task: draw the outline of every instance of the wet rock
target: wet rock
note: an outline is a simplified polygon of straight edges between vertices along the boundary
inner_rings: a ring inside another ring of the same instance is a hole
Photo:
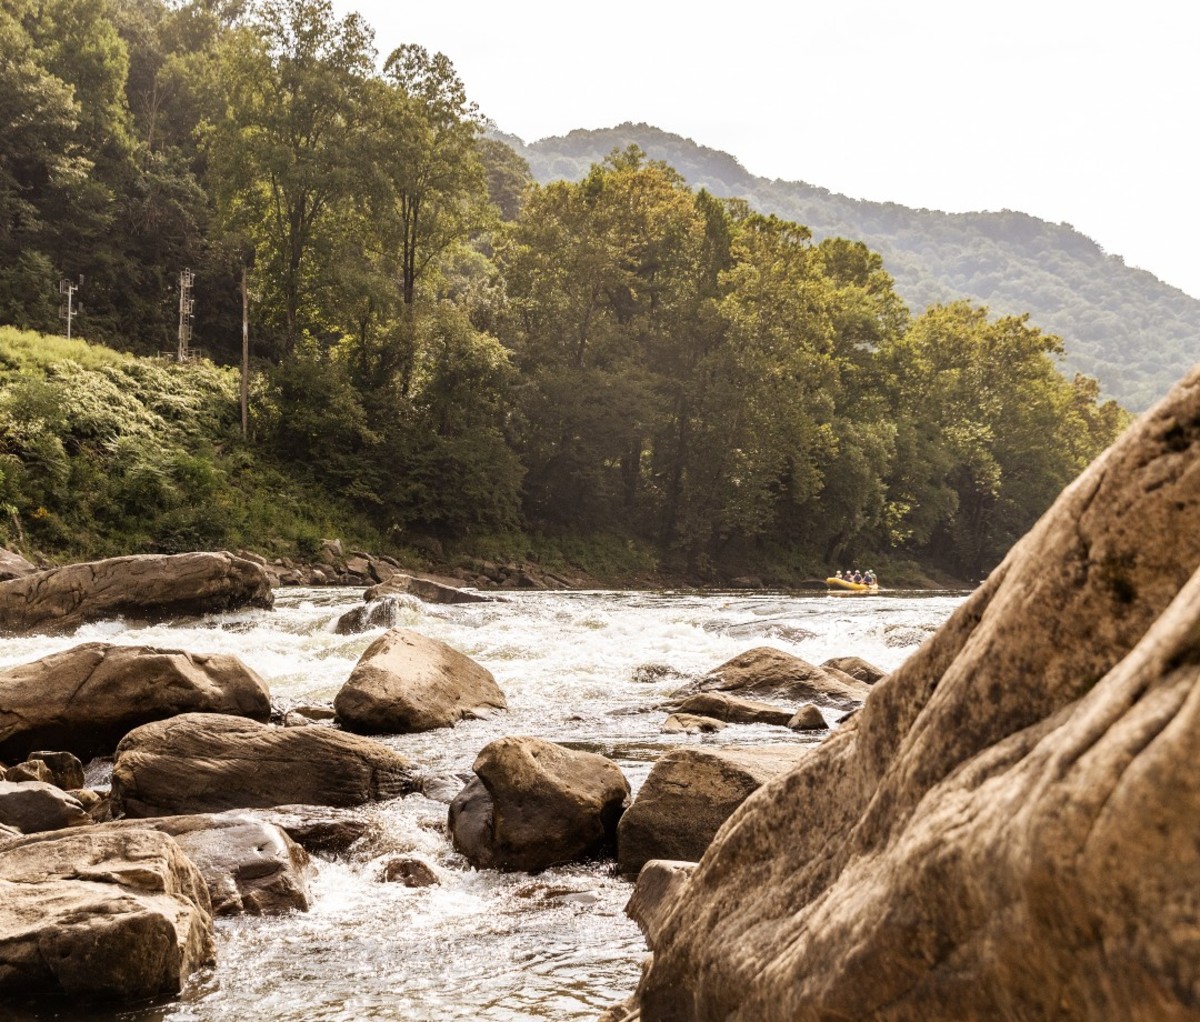
[[[455,725],[459,720],[486,717],[506,708],[506,699],[489,671],[445,643],[403,628],[386,632],[368,647],[333,702],[338,720],[347,729],[364,734],[382,734],[418,732]]]
[[[92,820],[77,799],[51,784],[40,781],[22,781],[0,780],[0,823],[13,827],[25,834],[30,834],[92,824]]]
[[[456,772],[443,773],[422,775],[420,782],[420,791],[428,799],[449,805],[468,782],[473,778],[473,774]]]
[[[657,759],[635,800],[625,813],[617,829],[618,866],[623,874],[637,873],[651,858],[698,861],[722,824],[754,792],[772,778],[795,767],[810,751],[808,746],[780,745],[751,748],[691,748],[672,751]]]
[[[862,703],[871,687],[839,671],[816,666],[783,651],[769,647],[759,647],[741,654],[716,668],[706,676],[681,691],[678,695],[687,695],[697,691],[734,693],[742,697],[752,696],[792,703],[809,702],[841,709],[852,709]]]
[[[791,771],[749,799],[720,832],[659,932],[637,1002],[644,1022],[722,1019],[791,1022],[831,1018],[899,1020],[1193,1018],[1198,1004],[1200,869],[1200,539],[1200,368],[1085,472],[925,645],[873,689],[863,709]]]
[[[715,718],[687,713],[673,713],[667,717],[660,729],[660,733],[686,733],[691,734],[719,732],[727,726],[726,722]]]
[[[379,599],[372,600],[360,607],[356,607],[340,616],[335,626],[335,633],[340,634],[354,634],[380,627],[393,628],[399,619],[400,604],[396,596],[385,596]]]
[[[634,682],[645,684],[654,684],[671,680],[681,680],[687,677],[685,673],[670,665],[663,663],[652,662],[640,665],[634,670],[632,678]]]
[[[0,583],[0,632],[18,635],[33,632],[58,633],[72,630],[87,622],[120,616],[146,620],[163,620],[183,616],[226,611],[246,606],[270,608],[273,602],[270,579],[262,566],[225,552],[169,555],[135,555],[50,569]]]
[[[121,821],[100,825],[93,833],[111,829],[148,828],[170,835],[199,870],[207,886],[214,916],[245,914],[260,915],[307,910],[310,904],[306,876],[309,865],[308,854],[279,827],[247,813],[234,812],[221,814],[200,814]]]
[[[675,706],[675,712],[702,715],[729,723],[748,724],[763,724],[779,726],[788,726],[794,712],[769,703],[732,696],[722,692],[702,692],[685,698]]]
[[[345,807],[401,796],[416,790],[415,774],[411,762],[376,741],[327,728],[280,728],[226,715],[191,713],[145,725],[128,734],[118,746],[111,784],[115,808],[130,817],[172,815],[299,803]]]
[[[293,805],[283,805],[270,808],[250,810],[248,814],[278,827],[307,852],[330,855],[341,855],[374,828],[373,818],[358,810],[325,806]]]
[[[475,777],[449,807],[449,824],[455,847],[477,867],[536,872],[549,867],[598,854],[611,847],[620,815],[628,804],[630,787],[617,765],[597,754],[571,750],[540,739],[509,737],[492,742],[481,751],[474,764]]]
[[[81,789],[85,786],[85,777],[82,761],[70,752],[38,750],[30,753],[27,758],[27,762],[42,762],[50,773],[49,782],[66,791]]]
[[[868,685],[873,685],[886,676],[887,672],[862,658],[854,656],[832,658],[823,662],[822,667],[843,672]]]
[[[114,646],[101,643],[89,643],[33,662],[0,670],[0,756],[11,761],[43,749],[66,750],[84,760],[112,752],[120,738],[141,724],[187,712],[209,712],[239,715],[266,721],[271,709],[266,683],[234,656],[222,654],[200,654],[138,646]]]
[[[438,582],[398,572],[387,580],[368,589],[364,595],[364,599],[369,602],[383,599],[385,597],[406,594],[416,597],[427,603],[444,604],[454,604],[484,602],[494,602],[494,598],[471,592]]]
[[[384,882],[399,883],[407,887],[416,888],[440,885],[440,881],[435,871],[427,864],[418,859],[408,858],[394,858],[385,863],[382,878]]]
[[[199,873],[172,838],[159,832],[131,828],[120,832],[89,828],[9,840],[0,849],[0,996],[29,996],[45,992],[85,998],[134,1001],[179,993],[190,974],[213,961],[214,947],[207,889]]]
[[[798,710],[789,720],[786,726],[795,731],[802,731],[825,730],[828,726],[819,708],[812,704],[807,704]]]

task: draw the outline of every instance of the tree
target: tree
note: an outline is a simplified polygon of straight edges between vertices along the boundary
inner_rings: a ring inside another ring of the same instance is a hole
[[[257,273],[266,278],[268,309],[282,336],[283,354],[290,355],[302,335],[323,332],[322,296],[340,239],[331,228],[341,208],[359,188],[364,167],[361,158],[364,89],[374,58],[369,27],[354,13],[336,21],[329,0],[263,0],[254,8],[249,26],[228,33],[222,45],[221,76],[227,90],[225,115],[209,128],[209,176],[226,229],[253,237],[258,248]]]

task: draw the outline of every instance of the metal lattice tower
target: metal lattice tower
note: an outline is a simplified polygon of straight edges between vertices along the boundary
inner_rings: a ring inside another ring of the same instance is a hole
[[[194,273],[189,268],[180,272],[179,285],[179,320],[177,361],[181,363],[188,361],[191,357],[190,348],[194,303],[192,292],[194,281]]]

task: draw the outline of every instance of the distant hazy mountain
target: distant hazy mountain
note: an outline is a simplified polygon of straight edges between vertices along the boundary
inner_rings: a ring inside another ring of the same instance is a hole
[[[513,136],[499,135],[528,161],[536,180],[577,179],[614,149],[636,144],[651,157],[671,164],[695,187],[702,187],[719,196],[745,198],[753,208],[807,225],[816,239],[837,235],[863,241],[881,254],[901,293],[915,313],[929,305],[965,297],[989,307],[995,313],[1031,313],[1031,322],[1063,338],[1067,351],[1064,368],[1097,377],[1106,391],[1132,410],[1142,410],[1158,398],[1200,358],[1200,302],[1142,270],[1131,268],[1068,224],[1052,224],[1015,211],[952,214],[850,198],[803,182],[771,180],[749,174],[732,156],[645,124],[624,124],[611,129],[580,130],[528,144]]]

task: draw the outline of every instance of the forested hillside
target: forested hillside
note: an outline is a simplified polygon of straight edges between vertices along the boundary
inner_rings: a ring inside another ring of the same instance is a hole
[[[1200,358],[1200,302],[1142,270],[1131,268],[1067,224],[1052,224],[1015,211],[952,214],[851,198],[799,181],[770,180],[748,174],[733,157],[645,124],[625,124],[609,129],[575,132],[526,145],[512,136],[503,136],[529,163],[536,180],[580,179],[597,159],[632,144],[675,167],[693,187],[706,188],[718,196],[745,198],[753,208],[807,225],[817,240],[838,235],[861,240],[884,257],[884,268],[895,278],[897,290],[914,311],[960,299],[983,303],[999,314],[1031,313],[1032,323],[1064,339],[1066,369],[1097,377],[1106,393],[1138,411],[1156,400]]]
[[[323,531],[359,536],[385,554],[419,537],[474,553],[619,546],[703,581],[757,572],[778,582],[869,558],[916,559],[974,578],[994,563],[1126,421],[1090,378],[1058,372],[1059,340],[1025,320],[957,300],[911,315],[878,255],[856,238],[815,238],[804,225],[689,186],[675,169],[631,146],[590,165],[580,180],[537,185],[513,149],[491,137],[448,57],[405,44],[378,61],[370,28],[358,16],[336,17],[328,0],[10,0],[0,11],[0,320],[0,458],[0,540],[59,555],[234,545],[310,548]],[[176,348],[182,269],[195,271],[194,345],[209,355],[172,364],[158,355]],[[53,341],[61,277],[78,286],[74,330],[93,344]],[[250,342],[247,430],[238,408],[244,279]]]

